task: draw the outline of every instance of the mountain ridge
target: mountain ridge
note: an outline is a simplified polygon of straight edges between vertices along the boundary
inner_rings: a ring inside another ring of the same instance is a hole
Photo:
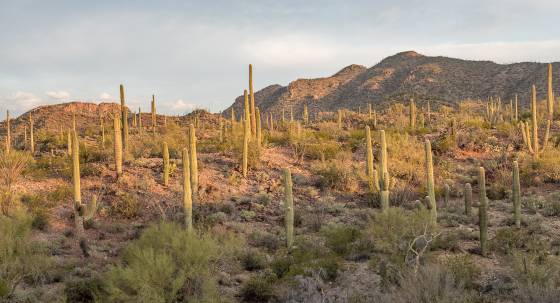
[[[307,104],[311,112],[332,111],[342,108],[357,110],[361,107],[364,111],[371,102],[375,107],[388,105],[393,102],[402,102],[414,97],[420,106],[428,100],[435,104],[455,105],[462,99],[485,99],[491,96],[499,96],[505,100],[513,99],[517,93],[520,104],[526,104],[529,98],[530,86],[535,83],[540,100],[546,97],[546,75],[547,63],[525,62],[502,64],[487,60],[467,60],[442,56],[427,56],[414,51],[404,51],[385,58],[371,67],[355,64],[348,65],[330,76],[310,79],[301,78],[290,82],[286,87],[275,83],[255,92],[255,102],[262,113],[271,112],[278,114],[284,109],[288,111],[293,107],[294,113],[299,114],[303,111],[303,105]],[[238,96],[232,105],[223,112],[228,118],[233,107],[238,118],[242,112],[243,96]],[[560,83],[560,62],[553,62],[553,87],[558,87]]]

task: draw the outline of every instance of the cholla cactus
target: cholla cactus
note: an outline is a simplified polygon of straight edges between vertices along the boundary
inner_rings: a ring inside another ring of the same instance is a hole
[[[284,204],[285,212],[286,236],[288,250],[292,248],[294,239],[293,237],[294,229],[294,207],[292,189],[292,179],[290,170],[287,167],[284,171],[285,202]]]

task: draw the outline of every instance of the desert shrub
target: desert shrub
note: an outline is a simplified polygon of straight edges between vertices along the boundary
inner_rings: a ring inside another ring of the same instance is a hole
[[[66,282],[64,288],[64,292],[67,302],[86,303],[91,303],[102,302],[106,295],[102,281],[97,277],[93,278],[83,279],[78,280],[74,279]]]
[[[535,302],[544,303],[557,303],[560,296],[560,288],[555,288],[545,287],[537,285],[521,285],[517,288],[516,288],[512,296],[512,301],[516,303],[537,303]]]
[[[36,281],[43,275],[49,266],[50,260],[45,247],[30,238],[30,228],[31,222],[28,217],[22,215],[18,215],[12,218],[0,216],[0,298],[11,298],[17,286],[25,279]]]
[[[0,197],[0,209],[3,215],[7,215],[11,211],[17,202],[14,196],[13,187],[23,175],[23,173],[31,161],[31,156],[27,153],[14,150],[8,153],[4,151],[0,153],[0,187],[2,194]]]
[[[243,255],[241,259],[241,263],[245,270],[251,271],[260,270],[266,267],[266,259],[264,255],[253,249],[254,250],[249,250]]]
[[[527,234],[520,230],[514,227],[505,227],[497,230],[495,235],[492,239],[490,243],[492,248],[497,251],[507,254],[511,254],[516,250],[524,247],[528,240]]]
[[[336,157],[341,150],[340,143],[333,141],[322,141],[318,139],[317,142],[313,142],[306,145],[306,154],[310,159],[321,160],[328,160],[336,158]]]
[[[160,223],[145,230],[140,238],[127,246],[122,256],[121,263],[110,267],[105,276],[109,301],[116,302],[219,302],[219,297],[216,286],[216,273],[219,265],[229,259],[232,245],[230,241],[223,240],[210,235],[200,235],[186,231],[178,225],[169,223]]]
[[[446,259],[444,264],[446,268],[452,275],[457,285],[462,285],[466,288],[470,289],[474,288],[481,273],[480,268],[476,264],[472,256],[465,254],[461,254],[463,255],[451,256]]]
[[[344,256],[350,253],[353,247],[352,246],[359,238],[361,235],[360,231],[354,227],[341,225],[329,225],[321,230],[322,235],[325,237],[326,245],[329,248],[334,252],[339,255]]]
[[[289,255],[281,254],[271,262],[271,268],[278,278],[292,278],[298,275],[303,275],[308,276],[317,273],[326,281],[332,281],[336,279],[340,266],[341,259],[316,242],[311,240],[298,239]]]
[[[313,168],[315,174],[319,177],[318,182],[318,186],[324,189],[327,188],[349,191],[353,191],[357,189],[357,182],[355,176],[355,170],[350,163],[344,160],[330,160],[324,164],[320,164]]]
[[[137,217],[141,213],[142,209],[141,205],[136,196],[129,194],[124,194],[119,196],[118,196],[116,200],[111,203],[110,208],[112,213],[119,216],[123,218],[129,219]]]
[[[405,275],[400,279],[399,286],[390,293],[386,299],[386,302],[399,303],[407,303],[411,302],[420,303],[431,303],[435,302],[458,303],[480,302],[477,292],[466,290],[461,283],[457,283],[456,279],[451,272],[440,266],[431,264],[421,267],[418,272],[412,272]]]
[[[553,149],[546,149],[548,150],[537,159],[533,159],[531,155],[525,154],[520,154],[520,172],[523,183],[530,184],[539,181],[549,183],[556,183],[560,182],[560,151]]]
[[[518,282],[524,285],[534,286],[544,288],[556,288],[560,287],[560,261],[557,256],[552,256],[531,252],[527,253],[517,250],[512,253],[512,262],[515,275]]]
[[[269,251],[272,252],[278,249],[280,245],[280,241],[278,237],[270,233],[262,231],[254,231],[249,235],[248,239],[249,244],[256,247],[260,247],[265,248]]]
[[[560,216],[560,193],[554,193],[552,194],[546,198],[542,211],[541,211],[544,216]]]
[[[248,280],[242,287],[240,291],[240,296],[244,302],[268,302],[275,297],[274,293],[273,286],[274,279],[267,276],[255,276]]]

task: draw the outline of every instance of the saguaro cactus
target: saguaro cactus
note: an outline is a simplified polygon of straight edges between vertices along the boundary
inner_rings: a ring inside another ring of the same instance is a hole
[[[306,127],[309,123],[309,116],[307,104],[304,104],[303,113],[303,117],[304,125],[306,125]]]
[[[427,183],[427,197],[429,197],[429,204],[428,206],[430,210],[431,219],[433,225],[437,225],[437,206],[436,202],[435,193],[434,177],[432,155],[431,142],[426,139],[425,142],[426,175]]]
[[[390,183],[386,182],[381,183],[380,201],[382,212],[386,212],[388,210],[389,206],[389,184]],[[383,172],[382,176],[384,180],[389,180],[389,176],[388,172]]]
[[[379,188],[381,189],[385,188],[385,183],[389,187],[390,180],[389,178],[388,165],[387,146],[385,132],[384,130],[380,130],[379,133],[380,140],[379,161],[379,169],[378,167],[379,175]]]
[[[151,109],[151,113],[152,131],[155,136],[157,124],[156,107],[155,95],[152,95]]]
[[[249,88],[250,108],[250,117],[251,134],[256,137],[256,122],[255,103],[253,87],[253,73],[252,64],[250,64],[249,67]]]
[[[104,121],[103,117],[100,117],[100,124],[101,140],[102,146],[106,145],[105,144],[105,132]]]
[[[411,129],[415,129],[416,127],[416,106],[414,101],[411,97],[410,101],[409,110],[409,126]]]
[[[121,132],[123,149],[125,151],[127,150],[128,140],[128,111],[125,104],[124,86],[121,83],[120,87],[120,91],[121,113],[121,120],[122,134]]]
[[[247,177],[248,169],[248,162],[249,142],[250,132],[248,127],[244,127],[243,138],[243,144],[242,165],[242,171],[243,177]]]
[[[531,129],[526,121],[521,123],[520,122],[523,140],[530,154],[532,154],[534,159],[538,159],[540,154],[547,148],[550,131],[550,128],[552,123],[553,117],[553,110],[554,98],[551,92],[551,87],[549,90],[550,95],[548,96],[547,105],[547,119],[545,133],[542,144],[542,148],[539,147],[537,111],[537,103],[536,90],[535,85],[532,86],[531,109],[532,114],[531,123]]]
[[[32,155],[36,154],[35,153],[34,135],[34,123],[31,112],[29,115],[30,134],[30,150]]]
[[[193,223],[192,216],[192,195],[190,170],[190,161],[188,149],[184,148],[182,151],[182,158],[183,180],[183,204],[185,216],[185,226],[188,231],[192,232],[192,228]]]
[[[371,103],[368,103],[368,114],[369,120],[372,120],[372,113],[373,115],[372,111],[372,107]]]
[[[520,191],[520,183],[519,170],[518,161],[513,161],[513,169],[512,175],[513,173],[512,197],[514,209],[514,219],[516,227],[519,228],[521,227],[521,214]]]
[[[114,117],[113,121],[114,131],[114,156],[116,172],[116,176],[117,178],[121,178],[123,173],[122,162],[123,160],[122,141],[120,122],[118,117]]]
[[[339,129],[342,129],[342,111],[339,109],[337,112],[337,124]]]
[[[472,212],[472,207],[471,209],[472,201],[472,187],[470,183],[466,183],[465,185],[464,192],[464,200],[465,214],[466,216],[470,216]]]
[[[140,132],[143,126],[142,121],[142,116],[141,109],[139,106],[138,111],[138,127]]]
[[[74,215],[76,231],[77,235],[81,238],[84,232],[83,223],[83,208],[81,194],[80,170],[79,155],[79,143],[77,134],[74,130],[71,135],[72,141],[72,172],[74,204]]]
[[[367,169],[368,183],[370,192],[374,192],[375,188],[375,174],[374,170],[372,144],[370,127],[366,125],[366,149]]]
[[[71,132],[72,132],[69,128],[67,135],[67,153],[70,157],[72,153],[72,136]]]
[[[6,149],[7,153],[9,153],[11,149],[11,127],[10,114],[9,110],[7,110],[6,123]]]
[[[294,208],[292,190],[292,179],[290,170],[287,167],[284,171],[285,202],[284,204],[285,212],[285,218],[286,232],[287,248],[290,250],[293,245],[294,237],[293,239],[294,227]]]
[[[162,154],[163,160],[163,182],[164,186],[168,186],[169,180],[170,164],[169,151],[167,142],[163,142]]]
[[[448,184],[445,184],[444,187],[444,206],[446,209],[449,205],[450,188]]]
[[[255,108],[256,127],[256,135],[257,149],[260,150],[262,142],[262,135],[261,120],[260,111],[258,107]]]
[[[480,187],[479,208],[479,215],[480,247],[481,255],[486,257],[487,251],[487,241],[488,237],[487,226],[488,225],[487,218],[487,200],[485,178],[485,171],[483,167],[479,167],[479,183]]]
[[[191,161],[190,165],[191,171],[191,182],[193,195],[196,195],[198,190],[198,169],[197,156],[196,137],[195,128],[192,122],[189,126],[189,133],[190,153]]]

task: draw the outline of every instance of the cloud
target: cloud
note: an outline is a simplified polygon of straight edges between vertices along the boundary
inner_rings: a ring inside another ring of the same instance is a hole
[[[25,109],[26,110],[37,106],[42,105],[43,101],[41,98],[32,93],[23,91],[17,91],[5,96],[0,96],[0,103],[2,107],[13,111],[18,112]]]
[[[115,99],[111,94],[104,92],[100,94],[98,98],[103,102],[111,102],[115,101]]]
[[[47,91],[45,94],[52,99],[59,100],[66,100],[70,99],[70,93],[66,91],[60,90],[58,91]]]
[[[170,103],[169,108],[176,111],[191,111],[196,108],[196,104],[187,102],[181,99],[180,99]]]

